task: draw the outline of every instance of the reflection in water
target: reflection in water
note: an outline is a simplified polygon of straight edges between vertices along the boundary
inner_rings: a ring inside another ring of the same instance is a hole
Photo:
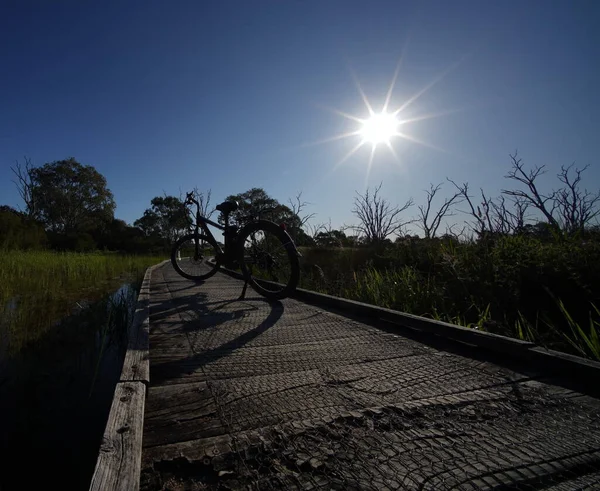
[[[51,482],[58,482],[61,489],[83,489],[89,486],[116,383],[120,374],[126,345],[127,326],[132,321],[138,287],[125,283],[117,291],[94,303],[82,301],[74,302],[72,315],[45,332],[36,342],[27,346],[17,354],[9,355],[6,348],[9,344],[10,331],[0,328],[0,460],[2,467],[0,474],[0,490],[44,488]],[[16,312],[19,300],[14,298],[6,312]],[[32,471],[23,475],[21,467],[28,468]]]

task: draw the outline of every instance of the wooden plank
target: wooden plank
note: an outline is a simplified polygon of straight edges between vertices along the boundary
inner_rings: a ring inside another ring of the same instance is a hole
[[[201,461],[212,458],[219,455],[225,455],[231,453],[235,449],[230,434],[226,434],[194,440],[190,440],[176,443],[151,447],[144,449],[143,462],[144,468],[152,467],[155,462],[174,460],[183,456],[191,461]]]
[[[141,455],[146,387],[143,382],[125,382],[117,384],[113,401],[90,488],[91,491],[121,490],[134,491],[139,489],[139,481],[141,462]]]
[[[396,334],[420,332],[454,347],[446,337],[504,352],[514,348],[523,359],[533,345],[352,302],[340,313],[322,312],[290,298],[273,304],[255,300],[230,301],[239,294],[238,282],[220,274],[207,283],[190,283],[165,266],[159,273],[168,293],[152,311],[151,351],[152,385],[148,390],[145,416],[142,489],[214,487],[289,489],[299,482],[326,489],[344,482],[379,488],[413,484],[433,489],[450,486],[460,487],[477,479],[480,486],[542,485],[539,479],[552,480],[554,462],[567,462],[559,477],[576,487],[568,473],[590,472],[600,452],[596,405],[584,403],[580,394],[562,390],[554,391],[518,372],[514,373],[486,360],[491,350],[460,349],[455,352],[442,351]],[[348,309],[367,321],[369,316],[395,324],[387,333],[347,315]],[[296,481],[282,481],[290,469]],[[324,469],[336,469],[334,480]],[[476,357],[463,356],[460,352],[477,353]]]
[[[143,442],[144,448],[202,438],[227,433],[217,414],[217,406],[209,388],[206,383],[193,383],[184,385],[153,387],[148,390],[148,402],[145,409],[144,435]]]
[[[139,489],[146,386],[149,382],[149,318],[150,284],[153,271],[169,261],[164,261],[147,269],[139,292],[134,319],[128,333],[128,345],[119,382],[116,387],[95,470],[90,487],[91,490],[107,490],[112,489],[135,490]]]
[[[156,267],[147,268],[138,297],[134,319],[128,333],[128,346],[124,361],[120,379],[121,382],[132,381],[141,381],[145,383],[149,383],[149,312],[150,290],[150,283],[152,272]]]

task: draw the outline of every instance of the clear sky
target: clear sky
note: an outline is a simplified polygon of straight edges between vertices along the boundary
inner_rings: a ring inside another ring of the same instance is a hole
[[[528,164],[545,164],[555,173],[562,164],[590,165],[586,184],[593,189],[600,187],[600,28],[600,4],[597,0],[441,1],[262,0],[226,1],[51,1],[3,0],[0,6],[0,204],[19,205],[9,167],[27,155],[35,166],[72,156],[82,163],[92,165],[106,177],[117,202],[116,216],[131,223],[142,214],[153,196],[183,192],[195,186],[212,190],[214,200],[258,186],[282,202],[301,191],[320,221],[332,220],[333,226],[350,222],[354,192],[383,182],[383,194],[395,204],[413,196],[418,204],[430,182],[439,183],[447,176],[497,194],[509,165],[508,154],[516,149]],[[362,118],[368,114],[356,85],[353,73],[376,112],[381,109],[400,57],[402,61],[389,106],[391,111],[414,99],[397,117],[404,120],[442,113],[446,114],[403,124],[400,131],[425,145],[396,136],[391,142],[398,159],[383,145],[378,146],[369,172],[369,143],[333,170],[336,165],[361,139],[358,135],[317,145],[305,145],[356,129],[358,124],[328,109],[333,108]],[[412,97],[437,80],[419,98]]]

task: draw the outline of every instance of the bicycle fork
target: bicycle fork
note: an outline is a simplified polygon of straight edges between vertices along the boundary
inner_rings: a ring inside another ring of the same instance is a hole
[[[247,291],[248,280],[246,277],[245,280],[243,288],[240,297],[239,296],[238,300],[243,300],[245,299],[246,289]]]
[[[243,272],[244,279],[244,284],[241,295],[240,296],[238,299],[239,300],[243,300],[245,297],[246,292],[249,281],[250,275],[251,277],[251,272]],[[243,271],[243,267],[242,270]]]
[[[244,284],[241,295],[240,296],[237,300],[241,300],[245,299],[245,295],[247,290],[247,287],[249,282],[249,278],[251,275],[250,271],[246,273],[243,273],[244,279]]]

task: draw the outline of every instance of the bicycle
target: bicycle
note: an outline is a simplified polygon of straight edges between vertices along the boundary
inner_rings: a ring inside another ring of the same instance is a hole
[[[298,283],[300,274],[299,258],[300,254],[286,229],[285,224],[278,225],[273,221],[262,219],[251,219],[241,227],[229,224],[229,216],[240,207],[236,201],[226,201],[216,206],[216,210],[222,214],[224,226],[214,222],[200,214],[200,205],[192,193],[187,193],[184,206],[196,205],[196,217],[193,232],[180,237],[173,245],[171,253],[171,262],[176,272],[185,278],[198,281],[203,281],[213,276],[223,266],[231,270],[240,270],[245,282],[240,299],[244,299],[248,283],[259,294],[269,299],[278,300],[290,296],[294,291]],[[223,231],[224,241],[223,247],[218,243],[208,227],[209,225]]]

